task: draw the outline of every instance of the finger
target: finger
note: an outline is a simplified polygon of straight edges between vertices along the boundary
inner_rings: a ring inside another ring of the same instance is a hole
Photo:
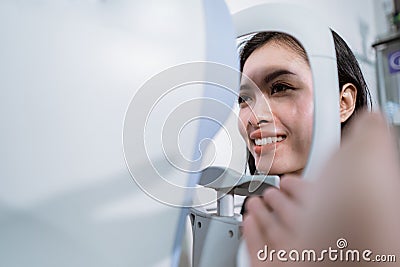
[[[268,237],[269,233],[270,228],[271,230],[271,225],[275,225],[278,223],[275,214],[269,210],[262,199],[258,197],[252,197],[247,201],[246,206],[248,214],[251,215],[259,226],[260,230],[265,237]]]
[[[264,247],[265,243],[265,239],[257,221],[250,213],[249,215],[245,216],[244,220],[243,221],[243,234],[248,250],[250,259],[251,259],[252,265],[253,267],[256,262],[257,258],[257,254],[260,249]]]
[[[296,202],[299,204],[302,204],[306,194],[311,187],[311,183],[303,179],[295,178],[294,177],[289,175],[284,175],[286,176],[283,176],[280,182],[280,190],[286,194]]]
[[[263,199],[265,203],[273,212],[278,222],[279,223],[286,227],[290,227],[293,224],[294,216],[299,208],[297,204],[291,198],[281,191],[275,188],[271,188],[264,191],[263,195]]]

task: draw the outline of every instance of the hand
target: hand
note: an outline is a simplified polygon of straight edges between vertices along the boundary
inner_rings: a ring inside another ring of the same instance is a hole
[[[400,228],[400,213],[398,208],[400,187],[400,162],[397,143],[384,118],[380,114],[366,113],[360,116],[351,127],[347,137],[343,140],[341,149],[333,156],[315,182],[315,189],[307,198],[306,204],[307,208],[303,214],[304,219],[301,225],[299,247],[313,247],[320,250],[330,247],[337,248],[336,241],[340,238],[345,238],[348,244],[347,249],[361,248],[370,250],[375,254],[396,254],[398,262],[400,249],[400,241],[397,234]],[[347,263],[346,266],[366,266],[366,261],[356,263]],[[334,262],[325,260],[325,266],[339,266]],[[396,263],[386,263],[385,266],[396,266]]]
[[[243,232],[249,251],[252,262],[252,267],[262,263],[257,258],[258,251],[267,245],[269,250],[273,249],[277,250],[286,248],[296,240],[298,228],[297,226],[298,220],[304,208],[304,201],[311,187],[310,183],[293,175],[286,175],[281,178],[280,190],[271,187],[265,190],[262,197],[253,197],[248,200],[246,204],[247,213],[243,222]]]
[[[282,179],[281,191],[273,189],[267,190],[261,199],[250,199],[247,204],[248,214],[243,221],[243,231],[250,255],[252,266],[262,266],[266,263],[270,266],[274,266],[288,263],[277,262],[262,262],[257,259],[257,252],[267,244],[270,249],[295,249],[299,250],[312,248],[317,251],[321,251],[330,247],[336,248],[336,242],[340,237],[347,240],[349,249],[361,248],[370,250],[375,254],[387,255],[392,254],[399,255],[400,245],[397,233],[400,228],[400,213],[398,209],[400,186],[400,161],[395,140],[388,129],[385,119],[381,115],[368,113],[361,116],[357,119],[343,142],[339,151],[335,153],[311,185],[302,180],[286,178]],[[317,266],[340,266],[345,263],[335,262],[326,258]],[[345,266],[364,266],[366,262],[347,262]],[[310,266],[311,262],[303,262],[303,266]],[[395,266],[396,263],[386,263],[385,266]]]

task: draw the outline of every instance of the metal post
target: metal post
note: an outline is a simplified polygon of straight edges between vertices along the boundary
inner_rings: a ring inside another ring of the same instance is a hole
[[[234,216],[234,197],[233,193],[226,193],[221,191],[217,191],[217,215],[220,216],[227,216],[231,217]]]

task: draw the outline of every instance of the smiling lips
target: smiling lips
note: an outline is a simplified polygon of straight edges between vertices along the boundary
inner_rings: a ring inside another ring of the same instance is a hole
[[[265,145],[279,142],[283,140],[285,138],[281,136],[278,137],[268,137],[257,139],[254,140],[254,142],[257,146],[261,146]]]
[[[254,152],[257,154],[261,154],[262,150],[266,149],[268,150],[275,149],[276,145],[277,144],[285,140],[286,138],[286,136],[285,135],[281,135],[265,137],[261,137],[261,134],[254,134],[257,135],[249,139],[252,141],[254,148]]]

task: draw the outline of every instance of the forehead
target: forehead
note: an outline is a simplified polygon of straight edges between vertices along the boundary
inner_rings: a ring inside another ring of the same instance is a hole
[[[310,68],[308,63],[302,54],[298,51],[297,51],[292,47],[282,42],[276,41],[275,40],[266,43],[252,52],[245,62],[243,69],[243,73],[248,76],[258,75],[258,73],[262,73],[269,69],[286,69],[292,72],[296,73],[302,70],[309,70]]]

